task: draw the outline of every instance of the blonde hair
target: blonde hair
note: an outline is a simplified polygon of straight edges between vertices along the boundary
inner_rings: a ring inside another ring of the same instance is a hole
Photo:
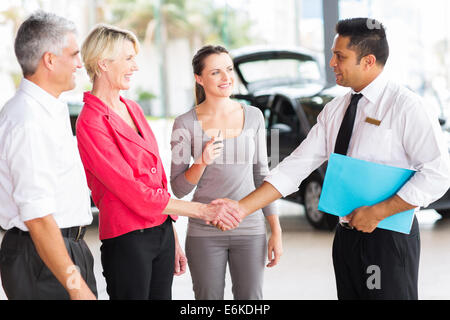
[[[82,57],[85,68],[90,78],[91,82],[93,82],[96,76],[100,75],[98,61],[105,59],[110,59],[114,60],[117,57],[123,46],[124,41],[131,41],[137,54],[139,51],[139,43],[136,36],[130,31],[122,29],[106,24],[97,24],[89,34],[82,45],[81,52]]]

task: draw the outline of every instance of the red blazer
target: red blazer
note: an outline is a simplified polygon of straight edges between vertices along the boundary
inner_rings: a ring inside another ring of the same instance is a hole
[[[137,133],[119,116],[99,99],[88,92],[84,92],[84,106],[77,120],[76,129],[79,151],[85,170],[89,187],[92,193],[93,200],[99,210],[99,236],[101,240],[119,236],[132,231],[161,225],[168,216],[161,213],[166,207],[170,197],[167,187],[167,178],[159,155],[157,143],[153,133],[139,105],[133,101],[120,97],[121,101],[125,104],[142,137]]]

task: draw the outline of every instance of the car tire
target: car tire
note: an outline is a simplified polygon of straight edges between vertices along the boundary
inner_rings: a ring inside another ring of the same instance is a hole
[[[338,217],[328,214],[322,212],[318,210],[318,205],[323,183],[322,179],[317,175],[313,175],[307,179],[304,184],[302,197],[305,210],[305,214],[308,221],[315,229],[323,230],[327,230],[331,231],[335,228],[338,222]]]

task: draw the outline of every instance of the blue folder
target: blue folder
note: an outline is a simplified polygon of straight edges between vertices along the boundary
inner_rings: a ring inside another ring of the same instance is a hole
[[[349,214],[355,209],[364,206],[369,206],[383,201],[395,195],[400,189],[411,177],[416,172],[412,170],[389,166],[357,159],[338,154],[332,153],[329,160],[321,194],[318,207],[318,210],[331,214],[343,217]],[[383,220],[377,225],[380,228],[408,234],[410,233],[414,215],[414,209],[398,213]]]

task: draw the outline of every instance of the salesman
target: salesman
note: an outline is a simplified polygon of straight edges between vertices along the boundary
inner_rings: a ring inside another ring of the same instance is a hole
[[[333,152],[368,161],[416,170],[416,174],[392,197],[375,205],[358,208],[341,220],[336,230],[333,246],[333,262],[339,299],[418,299],[418,273],[420,250],[420,238],[418,224],[415,216],[410,234],[404,234],[377,228],[381,220],[394,214],[414,208],[425,207],[442,196],[450,186],[450,165],[448,153],[437,118],[429,114],[429,108],[419,96],[389,80],[383,70],[389,55],[389,49],[384,26],[377,21],[365,18],[353,18],[339,21],[336,27],[337,34],[332,47],[332,57],[329,64],[334,71],[337,84],[352,89],[346,95],[336,98],[326,105],[318,117],[317,122],[303,142],[266,177],[265,181],[259,188],[237,203],[245,216],[275,200],[297,191],[300,183],[329,158]],[[373,271],[378,272],[379,284],[371,285],[370,278],[374,275]],[[221,199],[216,201],[227,201],[232,204],[231,200]]]

